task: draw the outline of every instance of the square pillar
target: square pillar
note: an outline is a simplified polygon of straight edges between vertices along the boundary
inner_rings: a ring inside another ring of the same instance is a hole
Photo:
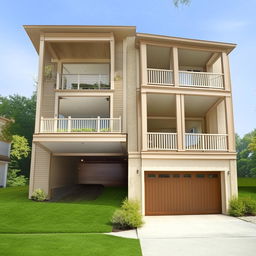
[[[231,96],[226,96],[225,99],[225,103],[226,119],[226,123],[228,139],[227,147],[229,152],[234,152],[236,151],[235,146],[235,137],[234,124],[233,113],[232,100]]]
[[[114,39],[111,39],[110,42],[110,87],[113,91],[114,87],[114,83],[115,71],[115,43]]]
[[[147,48],[146,44],[142,43],[140,45],[140,65],[141,69],[140,67],[141,73],[141,84],[143,85],[147,85]]]
[[[35,131],[35,133],[39,133],[40,129],[41,111],[41,103],[43,86],[44,68],[44,60],[45,46],[44,35],[42,35],[40,36],[39,55],[39,67],[38,76],[37,93],[37,97],[36,112]]]
[[[147,151],[147,94],[145,93],[141,93],[141,119],[142,137],[142,151]]]
[[[172,55],[173,71],[173,82],[175,87],[178,87],[179,85],[179,72],[178,55],[178,48],[174,47],[172,49]]]
[[[222,51],[221,58],[222,64],[222,68],[224,76],[224,86],[225,90],[226,90],[230,91],[231,89],[231,82],[230,75],[229,62],[227,53],[223,52]]]
[[[176,97],[176,109],[177,133],[177,147],[178,151],[184,151],[185,149],[185,114],[184,99],[184,95],[177,94]]]

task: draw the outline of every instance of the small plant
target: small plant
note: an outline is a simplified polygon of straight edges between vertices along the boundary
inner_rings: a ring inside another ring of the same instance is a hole
[[[140,210],[140,205],[138,201],[136,200],[131,200],[125,199],[122,204],[121,209],[119,209],[115,211],[111,220],[112,223],[115,228],[123,230],[127,229],[131,229],[141,227],[143,224],[142,216]]]
[[[35,201],[40,201],[38,202],[46,201],[47,197],[45,193],[42,189],[38,188],[40,189],[36,189],[32,194],[31,199]]]
[[[22,171],[20,170],[14,169],[10,169],[8,170],[7,179],[7,185],[8,187],[25,186],[27,183],[27,178],[23,175],[18,175],[16,174]]]
[[[245,214],[246,208],[245,210],[245,205],[243,201],[243,200],[234,197],[234,198],[231,199],[229,203],[229,209],[228,211],[229,215],[236,217],[243,216]]]
[[[104,129],[100,129],[100,132],[110,132],[110,128],[102,128]]]
[[[255,216],[256,214],[256,201],[249,197],[248,198],[244,198],[243,201],[245,208],[245,214],[247,215],[251,215]]]

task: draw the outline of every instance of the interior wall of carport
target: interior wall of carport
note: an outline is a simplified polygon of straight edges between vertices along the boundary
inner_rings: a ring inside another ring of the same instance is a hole
[[[50,195],[52,194],[54,189],[58,188],[71,186],[77,184],[78,182],[78,170],[77,168],[79,159],[74,157],[68,156],[52,156],[51,161],[50,172],[49,183],[50,191]]]

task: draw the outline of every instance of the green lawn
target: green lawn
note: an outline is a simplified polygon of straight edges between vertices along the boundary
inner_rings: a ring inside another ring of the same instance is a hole
[[[256,200],[256,178],[238,178],[238,185],[239,197],[243,198],[248,197],[250,197]]]
[[[100,234],[25,234],[21,235],[17,234],[9,234],[1,235],[0,233],[0,254],[4,256],[72,256],[70,255],[79,256],[141,256],[141,252],[139,242],[137,239],[127,239]]]
[[[28,191],[28,187],[16,187],[12,188],[0,189],[0,255],[7,256],[68,256],[72,255],[81,256],[142,256],[139,241],[136,239],[126,239],[97,233],[110,232],[112,227],[109,221],[115,209],[119,208],[121,201],[127,196],[127,189],[121,188],[105,188],[102,195],[95,200],[90,201],[68,202],[70,203],[60,202],[45,202],[39,203],[27,199]]]
[[[14,187],[12,188],[0,189],[0,233],[84,233],[96,233],[109,232],[113,229],[109,221],[114,211],[119,207],[121,202],[127,196],[127,189],[121,188],[105,188],[103,194],[98,199],[91,201],[81,201],[73,203],[71,202],[66,203],[62,202],[35,202],[27,199],[28,187]]]

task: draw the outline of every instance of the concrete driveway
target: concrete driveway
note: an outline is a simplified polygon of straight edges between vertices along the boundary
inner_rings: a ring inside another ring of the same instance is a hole
[[[235,218],[223,215],[187,215],[185,216],[149,216],[144,218],[145,224],[142,228],[138,229],[138,236],[140,240],[143,254],[143,256],[199,256],[256,256],[256,224],[251,223]]]

